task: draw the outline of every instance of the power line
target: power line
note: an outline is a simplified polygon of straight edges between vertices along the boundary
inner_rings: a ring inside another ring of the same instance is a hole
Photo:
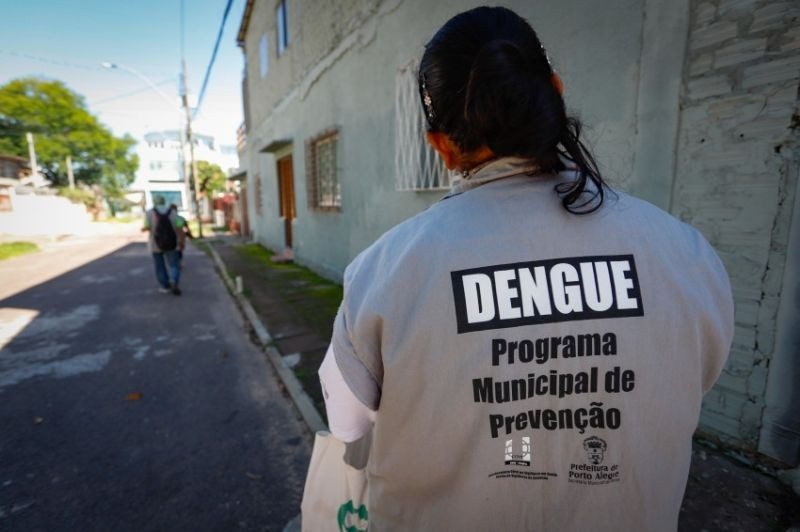
[[[94,102],[88,102],[93,106],[101,105],[106,103],[136,95],[149,90],[152,90],[150,86],[144,86],[144,87],[123,93],[108,97],[98,101]],[[172,83],[176,80],[174,76],[165,80],[155,83],[156,86],[161,86]]]
[[[95,71],[101,70],[101,67],[96,65],[85,65],[68,62],[56,59],[43,57],[9,50],[0,50],[1,53],[39,62],[79,69]]]
[[[226,22],[234,0],[228,0],[214,47],[212,53],[199,94],[197,104],[193,113],[193,117],[196,117],[202,104],[204,96],[207,86],[223,34]]]
[[[10,50],[0,49],[0,54],[4,54],[24,59],[60,66],[90,71],[100,71],[104,70],[103,67],[98,64],[82,64],[69,62],[54,58],[51,58],[20,52]],[[159,77],[163,77],[167,75],[163,70],[160,74],[150,74],[151,76],[156,75]]]

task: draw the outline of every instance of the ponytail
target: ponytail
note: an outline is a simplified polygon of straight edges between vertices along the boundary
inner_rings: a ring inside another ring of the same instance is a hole
[[[526,21],[508,9],[500,7],[479,7],[455,16],[440,29],[427,45],[420,64],[419,75],[420,95],[430,131],[443,131],[465,154],[486,146],[498,157],[513,156],[534,160],[542,173],[554,173],[564,170],[575,170],[575,181],[558,183],[555,188],[565,209],[574,214],[586,214],[596,211],[603,203],[607,187],[589,150],[580,139],[581,124],[578,120],[567,115],[563,98],[548,58],[535,32]]]
[[[607,186],[599,171],[597,164],[592,154],[580,139],[581,125],[580,121],[573,117],[568,117],[560,140],[559,155],[574,164],[577,177],[574,181],[556,184],[555,190],[561,198],[562,204],[567,211],[574,214],[588,214],[599,209],[604,200]]]

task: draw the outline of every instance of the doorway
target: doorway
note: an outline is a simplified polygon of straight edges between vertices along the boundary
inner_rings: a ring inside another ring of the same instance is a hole
[[[286,248],[292,248],[292,222],[296,216],[293,174],[293,166],[292,155],[287,155],[277,160],[278,181],[279,195],[280,201],[279,208],[279,212],[284,221],[285,241]]]

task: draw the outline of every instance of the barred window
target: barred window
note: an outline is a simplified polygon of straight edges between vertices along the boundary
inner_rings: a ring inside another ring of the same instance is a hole
[[[337,211],[341,209],[341,188],[339,180],[338,163],[338,131],[334,129],[329,129],[306,142],[307,187],[308,205],[309,209]]]
[[[414,59],[398,70],[396,76],[395,120],[396,124],[395,151],[396,191],[448,190],[458,174],[448,172],[442,160],[425,140],[426,126],[425,118],[420,101],[417,78],[418,62]]]

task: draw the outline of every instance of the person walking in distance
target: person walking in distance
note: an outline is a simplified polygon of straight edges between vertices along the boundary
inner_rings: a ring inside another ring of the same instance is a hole
[[[160,286],[160,291],[164,293],[170,292],[176,296],[182,294],[179,287],[181,268],[179,250],[183,250],[185,243],[185,233],[183,228],[185,221],[171,206],[167,206],[163,196],[154,196],[154,208],[147,211],[142,231],[149,231],[149,247],[154,263],[156,278]]]
[[[734,328],[732,291],[722,262],[700,232],[647,202],[609,188],[581,137],[579,122],[566,113],[563,85],[532,26],[517,14],[502,7],[480,7],[454,16],[426,44],[418,72],[419,108],[427,123],[427,139],[449,168],[463,175],[444,199],[390,230],[355,258],[344,273],[344,297],[333,327],[331,345],[319,371],[332,435],[345,442],[355,441],[373,430],[367,470],[369,530],[634,531],[675,531],[689,471],[692,443],[704,393],[716,382],[729,354]]]

